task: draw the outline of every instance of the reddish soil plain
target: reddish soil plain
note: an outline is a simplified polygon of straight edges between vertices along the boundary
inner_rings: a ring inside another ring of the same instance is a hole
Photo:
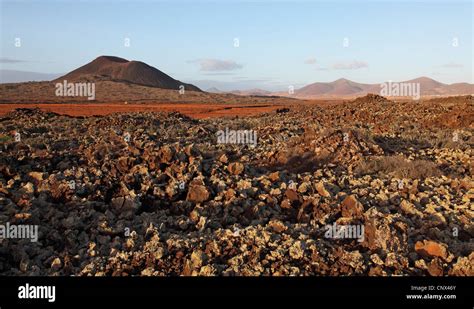
[[[11,111],[20,108],[37,108],[43,111],[52,112],[63,115],[76,116],[101,116],[116,113],[141,112],[178,112],[190,117],[199,119],[204,118],[231,116],[245,116],[274,111],[283,107],[280,105],[250,105],[246,106],[232,105],[215,105],[207,106],[200,104],[163,104],[157,103],[145,104],[131,104],[117,103],[95,104],[82,103],[74,104],[34,104],[0,104],[0,115],[4,115]]]
[[[308,101],[291,98],[272,96],[242,96],[231,94],[219,94],[196,91],[186,91],[182,94],[177,90],[164,89],[128,83],[111,81],[95,81],[96,96],[94,100],[90,101],[85,97],[55,96],[55,82],[36,82],[12,84],[0,84],[0,115],[4,115],[17,108],[38,108],[45,111],[72,116],[83,116],[106,115],[117,112],[178,112],[194,118],[202,118],[228,116],[246,116],[275,111],[282,108],[295,108],[307,104],[313,105],[327,101]]]

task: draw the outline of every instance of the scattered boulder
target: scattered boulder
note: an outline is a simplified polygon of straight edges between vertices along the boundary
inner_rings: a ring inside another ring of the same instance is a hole
[[[331,197],[331,195],[329,191],[327,190],[326,189],[323,182],[318,182],[316,185],[316,189],[319,195],[323,196],[321,197],[327,197],[325,198]]]
[[[422,256],[426,258],[429,258],[438,257],[444,260],[448,259],[448,251],[446,245],[434,241],[428,240],[423,240],[425,241],[420,241],[416,242],[415,247],[415,251]]]
[[[206,186],[198,184],[193,184],[189,186],[189,187],[187,195],[186,200],[197,203],[201,203],[209,199],[210,195],[210,194]]]
[[[343,201],[341,205],[342,216],[350,218],[355,217],[360,217],[363,213],[364,209],[362,204],[358,201],[354,195],[348,195]]]
[[[238,162],[232,162],[234,163],[230,163],[227,168],[230,173],[234,175],[238,175],[242,174],[244,170],[244,166],[242,163]]]

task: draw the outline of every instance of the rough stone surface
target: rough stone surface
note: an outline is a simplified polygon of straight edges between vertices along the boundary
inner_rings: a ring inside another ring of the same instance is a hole
[[[473,276],[473,173],[474,142],[472,97],[441,99],[416,102],[393,102],[375,95],[355,100],[322,106],[298,106],[284,113],[270,112],[259,116],[209,119],[193,119],[178,113],[128,113],[97,117],[74,118],[32,109],[17,110],[0,119],[0,221],[15,224],[38,224],[38,242],[21,239],[0,239],[0,275],[153,276],[177,275],[222,276],[314,276],[364,275],[379,276]],[[255,130],[259,138],[256,145],[216,143],[216,132],[226,128]],[[364,227],[363,239],[326,237],[327,226]],[[12,137],[12,131],[20,132],[22,141],[16,142]],[[451,140],[454,132],[459,134],[458,143]]]

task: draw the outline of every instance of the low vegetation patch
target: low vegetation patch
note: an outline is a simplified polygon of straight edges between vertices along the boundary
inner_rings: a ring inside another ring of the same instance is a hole
[[[442,174],[435,163],[425,160],[418,160],[410,161],[401,156],[386,156],[375,159],[367,159],[363,161],[356,166],[354,173],[359,176],[371,174],[385,175],[391,175],[400,178],[422,179],[426,178],[439,176]]]

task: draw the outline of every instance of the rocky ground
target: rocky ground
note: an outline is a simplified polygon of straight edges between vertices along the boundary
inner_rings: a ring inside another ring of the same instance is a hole
[[[402,275],[474,275],[474,206],[473,156],[474,136],[474,104],[471,96],[416,102],[393,102],[373,94],[350,102],[307,109],[284,109],[255,117],[196,120],[177,113],[139,113],[117,114],[101,117],[74,118],[29,109],[17,110],[0,119],[0,223],[39,225],[39,242],[22,239],[0,239],[0,275],[153,275],[372,275],[379,276]],[[254,130],[258,138],[256,145],[218,144],[216,134],[225,128],[237,130]],[[327,225],[364,227],[363,239],[327,237]]]

